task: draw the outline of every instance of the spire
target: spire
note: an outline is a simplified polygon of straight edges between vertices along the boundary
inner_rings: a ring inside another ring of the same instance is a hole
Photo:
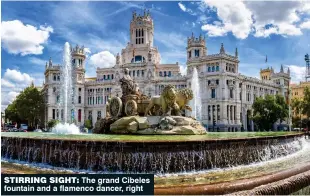
[[[194,33],[192,31],[192,38],[194,38]]]
[[[283,73],[284,73],[283,65],[281,64],[280,72]]]
[[[235,53],[235,57],[238,58],[238,48],[236,47]]]
[[[221,45],[220,54],[224,54],[225,52],[224,46],[223,43]]]
[[[268,59],[267,58],[267,54],[266,56],[265,63],[267,63]]]
[[[53,66],[52,65],[52,58],[50,56],[49,63],[49,67]]]
[[[46,62],[45,68],[46,70],[48,66],[48,62]]]
[[[288,66],[287,73],[289,76],[290,74],[290,68]]]

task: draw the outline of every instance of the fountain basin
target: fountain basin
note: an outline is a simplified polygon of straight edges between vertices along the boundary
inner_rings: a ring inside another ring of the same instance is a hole
[[[110,172],[167,174],[172,173],[192,172],[208,170],[218,168],[228,168],[234,166],[246,165],[259,162],[286,156],[301,150],[303,146],[304,135],[301,133],[268,133],[243,133],[230,134],[220,133],[203,135],[183,136],[153,136],[103,135],[58,135],[47,133],[2,133],[1,139],[2,151],[2,157],[6,159],[24,161],[31,163],[42,163],[54,166],[75,169],[85,169],[93,171]]]

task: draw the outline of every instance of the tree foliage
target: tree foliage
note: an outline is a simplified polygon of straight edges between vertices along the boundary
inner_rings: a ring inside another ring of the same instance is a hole
[[[87,129],[91,129],[92,128],[92,124],[91,120],[87,119],[85,122],[85,126]]]
[[[273,129],[273,124],[279,120],[280,120],[280,122],[284,121],[288,116],[289,112],[288,110],[288,106],[285,102],[285,100],[283,96],[279,95],[274,96],[270,95],[266,95],[265,98],[260,97],[255,100],[252,107],[254,111],[253,112],[253,120],[257,126],[260,130],[268,131]]]
[[[53,120],[51,120],[47,122],[47,126],[49,129],[54,127],[60,122],[57,120],[51,119]]]
[[[43,93],[33,86],[32,86],[25,88],[16,98],[12,104],[8,105],[8,106],[5,111],[6,118],[16,122],[25,121],[27,121],[29,126],[35,127],[34,126],[39,122],[41,118],[44,113],[44,97]]]
[[[306,115],[310,121],[310,88],[308,87],[307,86],[304,90],[304,95],[302,103],[302,114]]]

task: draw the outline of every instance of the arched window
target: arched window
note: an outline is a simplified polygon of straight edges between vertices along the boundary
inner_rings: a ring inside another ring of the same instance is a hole
[[[216,71],[215,70],[215,67],[213,65],[212,67],[212,72]]]
[[[168,77],[171,77],[171,71],[168,72]]]
[[[166,75],[166,71],[164,71],[164,77],[168,76]]]
[[[161,78],[162,76],[162,72],[160,70],[159,75]]]
[[[208,72],[211,72],[211,67],[209,66],[208,68]]]
[[[219,66],[216,66],[216,71],[219,71]]]

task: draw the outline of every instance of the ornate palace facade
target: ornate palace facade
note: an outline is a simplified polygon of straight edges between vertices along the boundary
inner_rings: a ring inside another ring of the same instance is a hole
[[[85,78],[85,57],[84,49],[77,46],[71,49],[72,55],[72,65],[74,69],[74,97],[73,101],[75,108],[72,112],[72,118],[77,125],[84,125],[85,119],[90,119],[94,125],[96,120],[105,116],[106,112],[105,107],[107,101],[110,96],[121,96],[121,90],[119,84],[119,80],[123,73],[123,68],[128,68],[130,76],[137,82],[140,91],[144,94],[150,96],[159,95],[166,84],[173,84],[177,88],[182,88],[191,87],[191,80],[194,66],[198,69],[202,99],[202,121],[210,130],[219,131],[240,131],[242,126],[248,130],[254,130],[254,123],[250,120],[251,106],[256,97],[268,94],[278,94],[287,95],[290,78],[289,70],[285,73],[282,66],[279,73],[275,73],[273,69],[269,69],[261,70],[261,79],[247,77],[239,73],[239,62],[237,48],[233,56],[226,53],[222,43],[219,53],[209,55],[205,43],[205,39],[201,36],[197,38],[193,35],[188,38],[186,51],[187,59],[187,73],[185,76],[181,75],[178,63],[164,64],[160,63],[161,57],[157,48],[153,45],[154,33],[154,28],[153,21],[149,13],[147,11],[141,16],[134,13],[130,25],[130,41],[120,54],[116,54],[116,61],[114,66],[110,68],[97,68],[96,77],[92,78]],[[44,89],[47,103],[46,112],[46,121],[53,119],[63,119],[63,113],[59,106],[59,101],[61,86],[60,65],[53,65],[51,60],[46,64]]]

